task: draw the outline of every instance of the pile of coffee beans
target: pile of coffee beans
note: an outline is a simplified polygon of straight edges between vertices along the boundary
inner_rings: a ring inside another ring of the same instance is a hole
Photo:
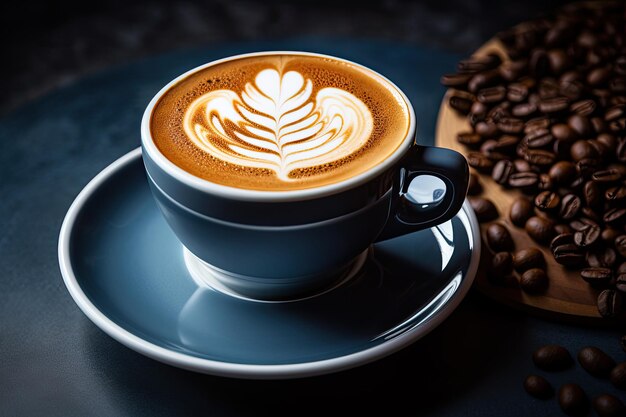
[[[565,268],[579,271],[581,278],[598,290],[598,311],[604,317],[618,317],[623,309],[622,295],[626,287],[626,2],[588,2],[568,5],[553,16],[522,24],[497,36],[506,49],[506,57],[492,53],[459,61],[457,73],[442,76],[441,83],[455,90],[448,102],[452,108],[469,119],[471,130],[459,133],[456,140],[468,148],[467,159],[475,171],[489,176],[504,188],[520,190],[524,196],[513,203],[508,214],[512,223],[521,228],[538,244],[549,247],[554,259]],[[511,259],[500,252],[514,250],[509,246],[503,248],[501,240],[506,234],[499,223],[487,237],[489,246],[494,253],[492,270],[497,282],[515,265],[516,252]],[[500,215],[491,201],[477,196],[483,188],[475,175],[470,184],[470,202],[481,222],[495,221]],[[539,293],[547,289],[548,281],[543,265],[520,268],[519,285],[528,293]]]
[[[626,363],[617,364],[610,356],[597,347],[589,346],[580,350],[577,357],[579,363],[584,370],[594,377],[609,379],[614,386],[619,389],[626,389]],[[546,345],[537,349],[532,356],[533,363],[541,370],[551,372],[562,371],[574,366],[574,360],[567,349],[559,345]],[[573,383],[566,383],[559,388],[557,400],[563,412],[571,416],[583,416],[587,415],[590,404],[588,396],[580,385]],[[626,415],[626,408],[619,398],[611,394],[606,393],[595,397],[591,403],[593,408],[600,417],[614,417]],[[541,375],[531,374],[524,381],[523,386],[528,394],[538,399],[545,400],[552,398],[555,392],[551,383]]]

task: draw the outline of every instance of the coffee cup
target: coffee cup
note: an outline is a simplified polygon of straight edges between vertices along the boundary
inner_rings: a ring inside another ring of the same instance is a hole
[[[371,244],[427,228],[449,221],[460,209],[465,199],[469,173],[465,157],[451,150],[417,145],[415,113],[406,95],[388,79],[370,69],[343,59],[314,53],[279,51],[244,54],[215,61],[190,70],[168,84],[152,99],[144,113],[141,126],[142,154],[152,194],[166,221],[184,246],[185,261],[195,280],[235,296],[262,301],[288,301],[316,295],[336,286],[361,264]],[[279,136],[261,124],[267,119],[277,123],[288,118],[293,128],[310,122],[309,130],[274,147],[270,139]],[[442,185],[421,199],[408,191],[419,178],[434,178]],[[285,90],[294,101],[291,112],[272,119],[265,117],[287,102]],[[389,147],[384,151],[366,142],[376,135]],[[193,163],[176,146],[186,146],[186,152],[199,160]],[[333,76],[319,78],[317,64]],[[181,145],[181,136],[185,131],[191,138]],[[300,146],[285,157],[284,148]],[[257,110],[264,102],[268,108]],[[329,83],[322,88],[315,83]]]

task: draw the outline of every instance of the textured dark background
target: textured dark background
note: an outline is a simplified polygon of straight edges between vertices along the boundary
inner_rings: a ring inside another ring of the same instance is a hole
[[[56,88],[70,84],[79,77],[97,70],[173,49],[231,41],[279,38],[302,35],[361,37],[388,39],[441,48],[468,54],[496,32],[520,21],[549,12],[565,2],[561,0],[500,1],[496,0],[427,0],[421,1],[399,0],[368,1],[314,0],[289,1],[279,0],[149,1],[92,1],[70,2],[7,0],[0,5],[0,31],[3,53],[2,75],[0,79],[0,114]]]

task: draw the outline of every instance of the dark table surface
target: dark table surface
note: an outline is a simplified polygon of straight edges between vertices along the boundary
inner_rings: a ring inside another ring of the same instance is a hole
[[[74,304],[63,284],[57,264],[56,248],[58,233],[65,212],[80,189],[105,166],[139,144],[138,130],[141,114],[148,100],[165,83],[183,71],[211,59],[246,51],[270,49],[300,49],[329,53],[353,59],[379,70],[407,91],[419,117],[421,143],[432,142],[436,112],[444,90],[436,83],[440,73],[452,69],[459,55],[395,42],[306,37],[282,41],[237,43],[188,49],[109,69],[27,104],[0,119],[0,272],[0,416],[97,416],[236,415],[327,413],[333,403],[362,415],[385,409],[387,414],[448,416],[559,415],[557,402],[530,399],[522,390],[523,377],[534,370],[530,357],[533,348],[546,343],[561,343],[575,354],[583,345],[598,345],[620,361],[624,359],[615,330],[574,326],[531,318],[471,293],[460,306],[439,328],[407,349],[372,364],[336,374],[291,381],[246,381],[196,374],[153,361],[117,343],[92,324]],[[556,386],[569,381],[579,382],[592,397],[607,391],[621,396],[608,382],[589,377],[579,367],[546,376]]]

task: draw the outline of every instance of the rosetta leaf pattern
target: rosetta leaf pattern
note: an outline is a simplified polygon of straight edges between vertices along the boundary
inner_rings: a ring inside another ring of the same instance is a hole
[[[334,87],[321,88],[313,98],[314,87],[311,80],[294,71],[281,72],[275,69],[264,69],[257,74],[253,82],[248,82],[239,94],[229,90],[222,89],[209,92],[196,99],[186,111],[183,123],[186,134],[200,149],[223,161],[240,166],[272,170],[281,181],[292,181],[289,174],[296,169],[304,169],[334,162],[355,152],[366,144],[373,129],[373,118],[367,106],[350,92]]]

